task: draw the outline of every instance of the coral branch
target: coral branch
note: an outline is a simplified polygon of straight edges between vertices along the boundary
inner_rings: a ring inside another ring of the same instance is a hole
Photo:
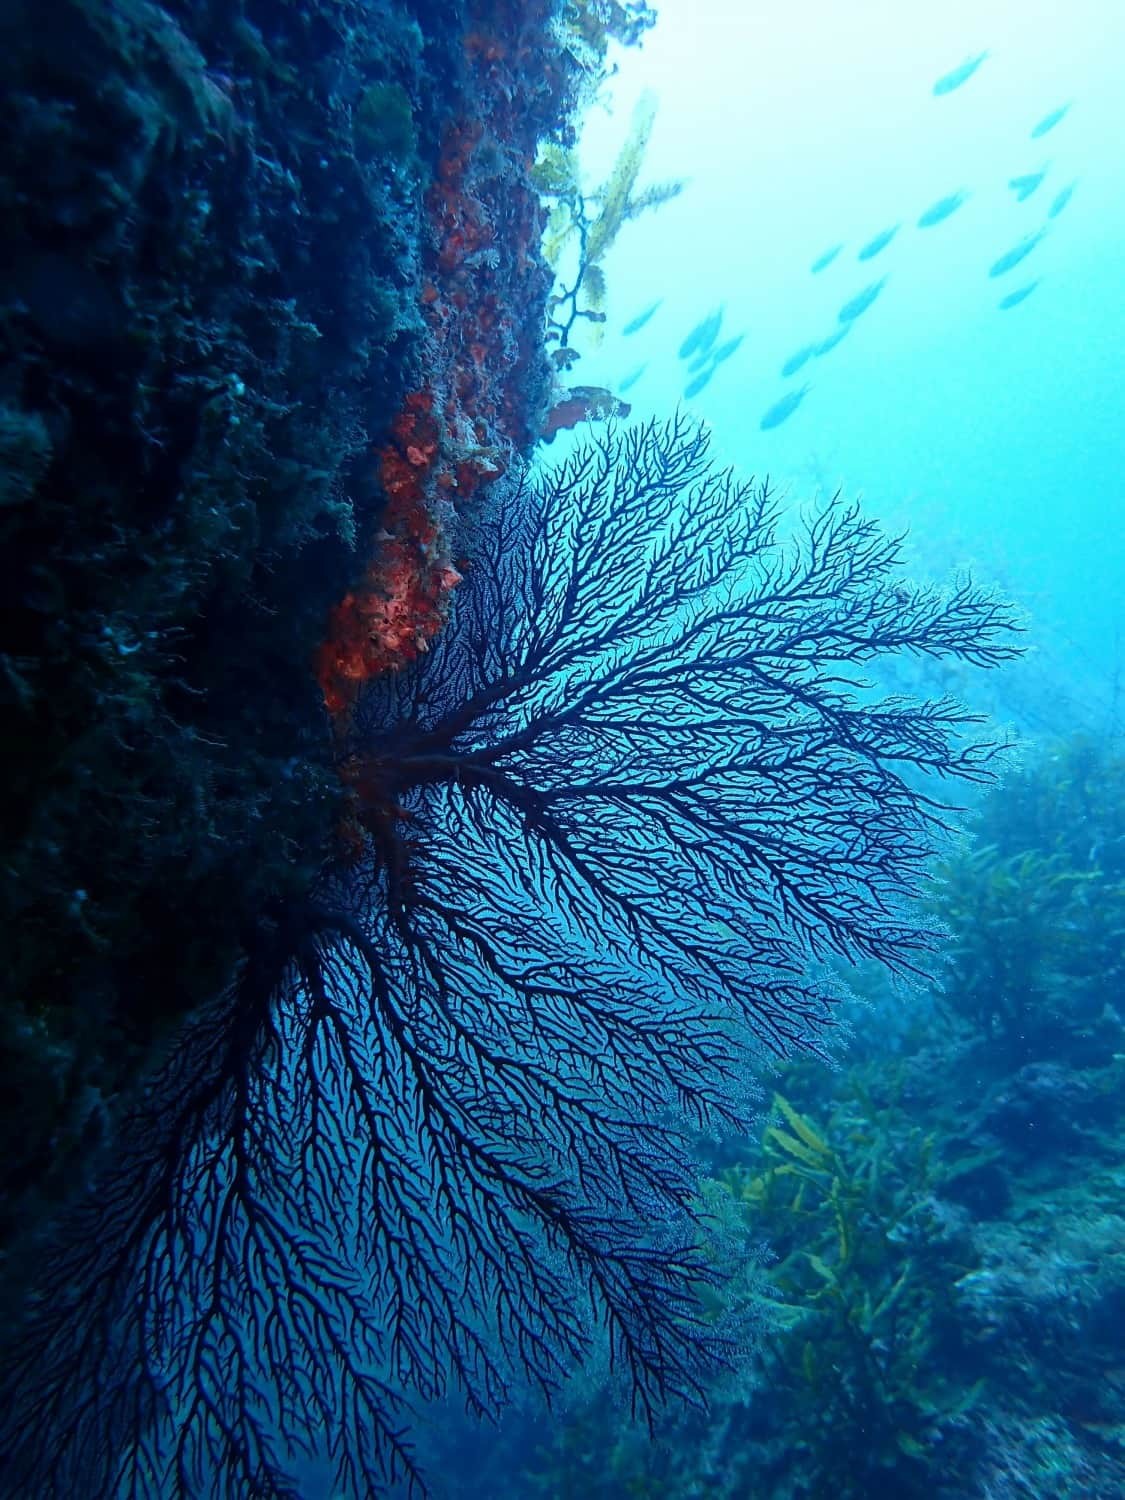
[[[458,1388],[472,1412],[495,1415],[521,1376],[550,1395],[603,1323],[638,1410],[650,1419],[669,1396],[698,1402],[707,1372],[730,1348],[698,1302],[715,1269],[697,1252],[694,1129],[748,1127],[755,1057],[815,1045],[834,998],[811,961],[832,953],[908,970],[937,937],[906,908],[949,810],[920,786],[924,774],[983,779],[995,747],[967,738],[975,721],[951,701],[877,700],[856,673],[880,653],[917,652],[991,665],[1014,654],[1012,614],[985,590],[905,587],[897,577],[898,544],[837,500],[808,514],[797,540],[780,538],[772,495],[711,465],[705,435],[682,420],[587,445],[537,486],[514,483],[483,525],[451,624],[411,669],[369,683],[352,724],[347,772],[362,813],[361,859],[329,875],[314,904],[284,913],[239,984],[199,1021],[135,1109],[131,1144],[45,1263],[46,1291],[23,1334],[2,1398],[3,1442],[19,1494],[301,1494],[304,1462],[318,1460],[349,1493],[378,1493],[390,1475],[418,1483],[399,1413],[411,1393],[428,1402]]]

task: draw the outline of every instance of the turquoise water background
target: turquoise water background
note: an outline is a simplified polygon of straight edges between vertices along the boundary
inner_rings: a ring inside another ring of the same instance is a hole
[[[1125,291],[1125,7],[1113,1],[955,0],[951,3],[815,0],[665,0],[641,50],[622,51],[608,102],[591,111],[581,150],[591,183],[607,175],[642,90],[654,90],[659,107],[639,185],[684,178],[682,196],[626,225],[606,260],[609,314],[601,347],[587,351],[571,379],[615,388],[642,365],[645,372],[627,394],[635,416],[667,414],[691,378],[676,352],[690,329],[714,307],[723,306],[721,341],[745,332],[743,345],[688,406],[711,425],[722,458],[791,487],[795,499],[841,485],[891,524],[909,523],[914,564],[938,572],[965,566],[1002,584],[1030,610],[1032,644],[1063,675],[1108,700],[1122,646]],[[840,306],[883,274],[887,285],[837,348],[786,380],[779,369],[795,350],[834,331]],[[781,395],[807,382],[808,396],[783,425],[761,432],[759,418]],[[987,273],[998,257],[1046,224],[1048,233],[1021,265],[996,278]],[[970,195],[956,214],[925,230],[915,222],[933,202],[958,189]],[[989,54],[964,86],[935,97],[933,83],[972,55]],[[864,264],[855,255],[880,229],[902,224],[889,247]],[[1008,180],[1046,167],[1044,183],[1021,203]],[[644,329],[626,338],[621,328],[659,297],[664,301]],[[1035,123],[1064,103],[1070,110],[1053,131],[1032,140]],[[1023,304],[1001,311],[1000,298],[1038,278],[1040,283]],[[829,268],[811,275],[813,260],[841,240],[845,246]],[[1070,183],[1077,184],[1068,205],[1048,222],[1049,204]]]

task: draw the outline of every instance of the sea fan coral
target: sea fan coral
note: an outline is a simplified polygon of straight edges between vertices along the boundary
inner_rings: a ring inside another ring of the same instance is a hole
[[[321,1463],[347,1493],[375,1493],[388,1476],[417,1478],[399,1408],[458,1388],[474,1412],[495,1413],[520,1375],[550,1392],[587,1347],[595,1314],[644,1414],[670,1395],[696,1399],[724,1338],[701,1317],[696,1292],[714,1274],[695,1248],[693,1128],[746,1125],[753,1056],[808,1044],[831,1007],[809,960],[832,952],[907,968],[934,938],[904,910],[944,811],[918,790],[920,772],[980,779],[993,748],[962,736],[973,721],[950,701],[876,700],[852,674],[881,652],[917,652],[991,665],[1014,652],[1010,611],[968,582],[944,592],[901,582],[897,546],[849,504],[821,505],[791,540],[780,537],[771,495],[712,466],[704,433],[680,419],[603,437],[542,479],[511,488],[481,527],[449,628],[408,672],[368,687],[347,750],[367,843],[362,861],[328,877],[312,904],[281,914],[246,974],[191,1030],[136,1107],[127,1150],[65,1232],[48,1265],[45,1296],[10,1363],[4,1436],[18,1493],[297,1496],[302,1463]]]

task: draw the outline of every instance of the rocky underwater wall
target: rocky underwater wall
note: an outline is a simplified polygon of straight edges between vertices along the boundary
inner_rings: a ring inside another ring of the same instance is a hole
[[[530,446],[549,392],[542,336],[550,274],[540,257],[541,208],[528,176],[540,137],[566,138],[579,72],[596,68],[607,34],[580,5],[558,26],[554,0],[478,0],[461,4],[191,0],[48,0],[7,5],[0,21],[0,72],[9,118],[0,181],[6,233],[0,251],[0,500],[5,748],[0,916],[5,934],[0,1083],[6,1103],[0,1154],[1,1243],[82,1173],[117,1096],[179,1019],[228,976],[264,914],[302,890],[350,829],[350,805],[333,764],[358,685],[427,649],[458,581],[457,540],[489,482]]]

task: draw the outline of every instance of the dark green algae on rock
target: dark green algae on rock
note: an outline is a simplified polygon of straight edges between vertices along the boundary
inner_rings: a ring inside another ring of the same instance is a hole
[[[326,857],[340,793],[330,738],[310,664],[330,607],[354,573],[381,506],[369,454],[421,370],[425,330],[418,304],[428,233],[423,197],[450,118],[470,110],[463,49],[468,9],[308,0],[302,6],[189,0],[17,0],[0,14],[0,79],[9,110],[0,186],[5,233],[0,249],[0,525],[3,613],[0,670],[6,720],[0,913],[6,941],[0,1013],[0,1245],[6,1244],[85,1173],[121,1093],[180,1018],[227,977],[264,918],[300,898]]]

